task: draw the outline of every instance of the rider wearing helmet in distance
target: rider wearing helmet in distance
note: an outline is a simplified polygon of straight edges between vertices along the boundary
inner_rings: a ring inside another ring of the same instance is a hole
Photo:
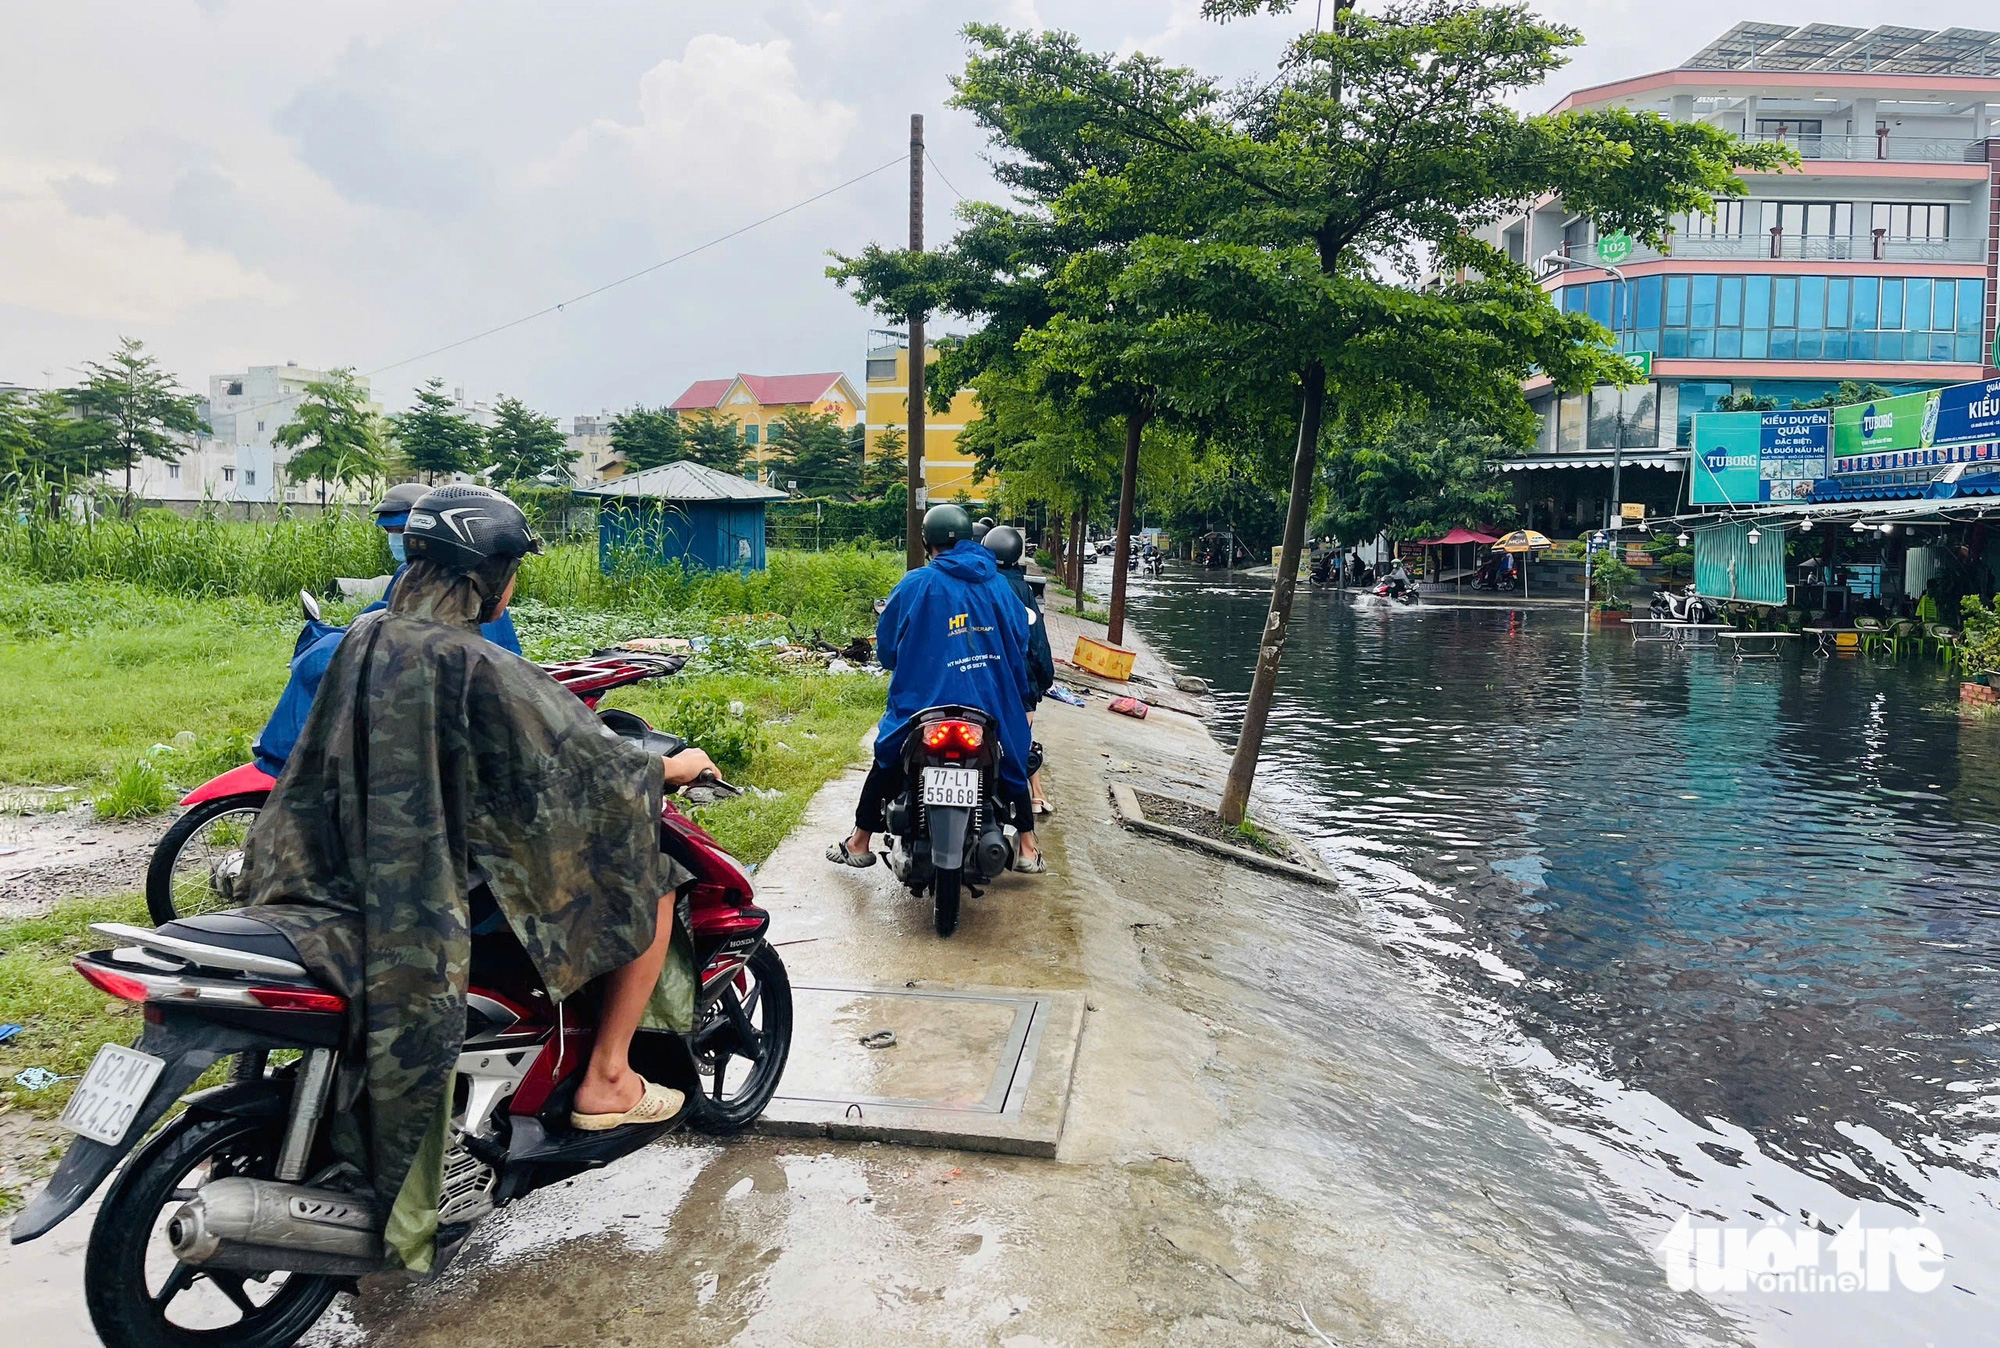
[[[1047,869],[1036,848],[1026,772],[1030,741],[1026,718],[1028,626],[1024,609],[998,574],[992,554],[972,539],[973,521],[959,505],[938,505],[924,515],[924,542],[931,564],[907,573],[891,593],[877,623],[878,661],[891,672],[887,708],[878,728],[873,764],[863,785],[852,835],[826,849],[829,861],[859,867],[874,864],[870,836],[885,827],[884,808],[904,786],[900,751],[913,717],[930,706],[960,705],[978,708],[994,717],[1000,729],[1000,795],[1019,832],[1017,869],[1035,874]]]
[[[578,699],[530,663],[480,637],[478,626],[505,611],[522,557],[541,549],[520,510],[501,493],[466,484],[434,488],[413,505],[406,525],[409,565],[387,609],[359,617],[334,655],[298,745],[247,839],[244,882],[252,916],[284,931],[313,972],[349,998],[362,1059],[357,1092],[343,1097],[357,1117],[335,1129],[341,1156],[366,1173],[388,1222],[385,1243],[405,1267],[423,1272],[432,1260],[454,1070],[464,1033],[475,887],[490,892],[492,916],[478,930],[511,930],[557,1004],[601,978],[597,1039],[572,1105],[571,1125],[586,1131],[667,1120],[683,1108],[679,1093],[639,1078],[626,1054],[650,1001],[656,1025],[691,1030],[695,976],[684,923],[676,923],[676,891],[692,876],[658,847],[664,787],[713,767],[697,749],[664,760],[611,733]]]

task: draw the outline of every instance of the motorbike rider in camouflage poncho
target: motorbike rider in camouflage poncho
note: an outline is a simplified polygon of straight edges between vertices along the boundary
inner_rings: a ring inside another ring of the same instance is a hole
[[[650,1001],[655,1023],[683,1032],[691,1026],[695,978],[685,921],[676,922],[675,892],[691,875],[658,847],[663,789],[713,766],[692,748],[666,761],[609,732],[579,700],[530,663],[483,640],[478,626],[504,610],[521,557],[540,546],[514,503],[484,487],[450,486],[431,490],[410,514],[406,545],[412,562],[388,610],[359,618],[339,647],[282,777],[246,841],[246,884],[260,919],[285,930],[315,973],[348,997],[353,1026],[333,1134],[337,1151],[367,1175],[388,1221],[384,1246],[412,1272],[431,1268],[455,1061],[463,1038],[470,953],[469,891],[482,874],[497,906],[557,1002],[604,976],[598,1036],[571,1122],[587,1129],[663,1120],[681,1109],[680,1093],[643,1081],[627,1064],[627,1050]]]

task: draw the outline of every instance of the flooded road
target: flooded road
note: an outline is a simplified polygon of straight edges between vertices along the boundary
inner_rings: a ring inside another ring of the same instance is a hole
[[[1300,598],[1259,788],[1299,820],[1389,942],[1466,1007],[1468,1028],[1491,1045],[1525,1111],[1592,1159],[1651,1246],[1678,1218],[1836,1232],[1858,1211],[1866,1227],[1927,1227],[1944,1247],[1940,1285],[1929,1290],[1718,1292],[1784,1341],[1990,1343],[2000,1285],[2000,755],[2000,722],[1960,719],[1953,684],[1931,662],[1790,659],[1741,665],[1712,651],[1677,653],[1611,628],[1584,632],[1580,611],[1433,607],[1391,612],[1326,592]],[[1216,687],[1218,738],[1234,740],[1269,584],[1171,575],[1135,585],[1134,614],[1156,650]]]

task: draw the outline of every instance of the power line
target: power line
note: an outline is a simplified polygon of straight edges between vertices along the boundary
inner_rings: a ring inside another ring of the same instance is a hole
[[[927,161],[936,173],[941,182],[961,201],[965,200],[964,196],[950,182],[926,146],[924,153]]]

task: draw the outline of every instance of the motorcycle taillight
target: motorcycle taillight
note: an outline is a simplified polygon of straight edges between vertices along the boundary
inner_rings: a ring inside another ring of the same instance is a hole
[[[983,745],[983,728],[973,723],[961,720],[945,720],[934,723],[924,729],[924,742],[927,748],[934,751],[944,751],[954,746],[969,752],[977,751]]]
[[[112,997],[129,1002],[140,1003],[146,1000],[149,989],[142,980],[114,972],[83,958],[72,961],[72,967],[91,984]]]

